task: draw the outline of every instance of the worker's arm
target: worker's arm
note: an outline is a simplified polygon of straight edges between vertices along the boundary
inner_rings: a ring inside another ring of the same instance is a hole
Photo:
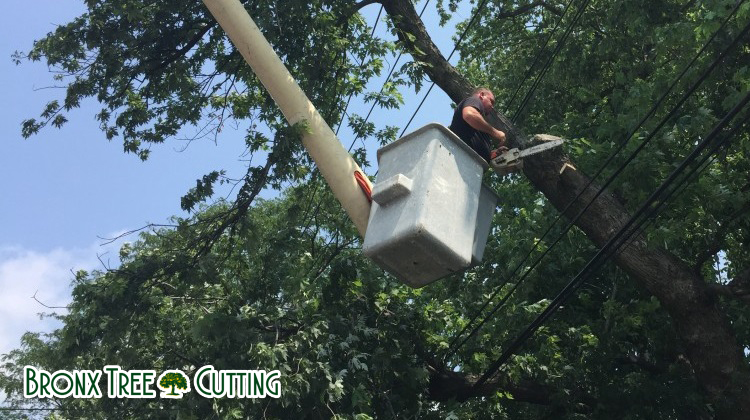
[[[498,146],[501,147],[505,145],[505,140],[506,136],[504,132],[495,128],[488,123],[477,109],[471,106],[465,106],[462,111],[462,118],[473,128],[488,134],[498,141]]]

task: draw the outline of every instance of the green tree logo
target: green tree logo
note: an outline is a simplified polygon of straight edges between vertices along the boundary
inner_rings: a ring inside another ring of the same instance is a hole
[[[159,395],[163,398],[182,398],[182,394],[186,393],[191,391],[189,378],[181,370],[168,370],[161,374],[158,379],[158,386],[163,392]]]

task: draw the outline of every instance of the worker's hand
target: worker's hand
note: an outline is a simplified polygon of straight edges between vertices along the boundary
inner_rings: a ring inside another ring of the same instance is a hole
[[[504,132],[500,130],[494,129],[494,130],[491,136],[497,140],[500,147],[504,147],[505,145],[506,136]]]
[[[492,135],[498,142],[498,148],[491,151],[491,160],[496,158],[497,156],[501,155],[509,150],[506,146],[506,136],[504,132],[500,130],[495,129]]]
[[[496,138],[500,146],[504,146],[505,140],[505,132],[495,129],[496,130],[492,133],[492,137]]]

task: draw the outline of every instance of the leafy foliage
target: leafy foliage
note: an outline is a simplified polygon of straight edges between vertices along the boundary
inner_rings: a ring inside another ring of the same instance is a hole
[[[135,0],[87,1],[90,12],[41,39],[24,58],[47,61],[69,83],[65,98],[46,104],[39,120],[26,120],[21,128],[27,137],[48,124],[63,125],[66,112],[92,96],[103,105],[98,117],[107,138],[121,138],[126,151],[143,155],[145,144],[163,142],[184,125],[209,119],[216,130],[230,118],[247,127],[247,149],[269,151],[267,166],[249,168],[237,202],[202,205],[224,173],[217,171],[202,177],[182,201],[192,217],[175,219],[176,228],[149,233],[121,250],[122,267],[110,272],[77,273],[71,310],[60,318],[65,325],[49,336],[26,334],[23,347],[6,356],[0,387],[18,404],[20,367],[27,363],[52,371],[118,364],[125,369],[180,369],[189,374],[208,363],[219,369],[280,369],[283,396],[277,401],[224,399],[212,401],[187,394],[181,401],[139,400],[66,400],[54,402],[64,416],[132,418],[153,417],[404,418],[710,418],[717,408],[701,388],[669,316],[653,296],[633,284],[622,270],[609,264],[549,321],[500,372],[507,384],[542,384],[546,391],[544,403],[525,403],[522,394],[500,387],[485,398],[443,402],[429,400],[434,370],[480,375],[597,250],[575,229],[557,244],[485,326],[448,360],[441,360],[453,340],[494,290],[511,291],[517,268],[527,268],[563,229],[558,223],[543,240],[540,236],[558,215],[551,205],[519,175],[488,179],[502,197],[482,266],[416,291],[399,284],[360,256],[357,234],[312,169],[296,141],[300,128],[285,128],[274,105],[199,2],[176,7]],[[566,150],[581,169],[591,174],[625,141],[625,157],[639,142],[750,19],[746,3],[651,120],[630,139],[624,138],[725,19],[735,2],[723,0],[697,2],[672,0],[613,2],[593,0],[521,116],[520,123],[527,132],[546,132],[570,139]],[[405,66],[399,80],[379,93],[365,93],[366,82],[381,71],[386,57],[401,44],[373,37],[349,1],[289,2],[247,2],[247,7],[303,87],[331,124],[341,120],[341,95],[362,94],[383,107],[398,107],[402,100],[397,87],[419,84],[423,73],[415,62]],[[721,286],[750,268],[750,217],[750,139],[744,126],[719,158],[688,185],[646,233],[649,245],[667,249],[700,272],[708,284]],[[520,86],[523,95],[531,82],[524,77],[568,2],[489,1],[480,21],[462,43],[460,70],[477,84],[490,86],[502,104]],[[750,87],[748,43],[733,51],[613,185],[613,193],[630,209],[635,209],[695,143]],[[742,349],[750,347],[750,320],[746,303],[724,297],[719,301]],[[395,137],[396,127],[380,127],[356,117],[349,120],[357,135],[383,143]],[[292,183],[277,200],[255,200],[259,188]],[[436,6],[445,20],[455,11],[458,1],[448,0]],[[257,128],[255,122],[268,124],[273,136]],[[562,17],[561,28],[572,20],[571,12]],[[352,63],[350,57],[364,57],[364,63]]]

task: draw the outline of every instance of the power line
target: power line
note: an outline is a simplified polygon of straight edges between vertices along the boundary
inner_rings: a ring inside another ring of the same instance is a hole
[[[339,131],[343,123],[344,117],[348,108],[350,102],[354,93],[352,92],[349,96],[346,103],[343,111],[341,120],[339,122],[335,132],[336,136],[338,136]],[[308,203],[305,208],[303,219],[306,219],[308,211],[312,206],[313,201],[317,192],[319,184],[316,184],[313,190]],[[374,37],[375,32],[380,21],[380,17],[384,9],[384,5],[381,5],[371,32],[370,37]],[[364,65],[366,57],[366,53],[362,58],[362,62],[360,66],[360,69],[364,68]],[[319,208],[320,204],[319,202],[315,209],[316,215]],[[343,60],[346,61],[346,50],[344,53]],[[348,149],[351,150],[351,147]],[[346,63],[342,63],[342,65]]]
[[[544,43],[537,53],[532,63],[527,70],[510,99],[505,108],[506,115],[509,112],[510,108],[521,88],[526,82],[532,73],[535,66],[541,57],[542,54],[545,50],[550,40],[552,39],[569,8],[572,4],[574,0],[570,0]]]
[[[379,92],[382,93],[386,85],[389,81],[403,53],[400,51],[386,78],[384,83]],[[377,103],[377,100],[373,100],[373,103],[363,121],[363,125],[367,123]],[[347,150],[350,152],[352,148],[360,136],[355,133],[355,137]],[[429,0],[425,4],[425,9],[429,1]],[[425,10],[423,8],[422,12]]]
[[[470,321],[451,343],[449,348],[454,348],[445,355],[446,359],[450,357],[478,331],[507,301],[510,297],[530,273],[541,261],[559,242],[581,216],[593,203],[606,188],[635,157],[642,149],[645,144],[641,144],[641,147],[632,154],[625,164],[623,164],[617,172],[611,176],[607,182],[589,202],[569,223],[563,231],[551,245],[542,253],[513,286],[474,329],[470,333],[466,338],[456,345],[457,341],[486,308],[493,299],[495,298],[507,281],[497,287],[495,291]],[[551,230],[554,225],[561,216],[558,217],[541,237],[520,264],[516,268],[510,277],[513,277],[523,265],[537,247],[542,240]],[[590,180],[588,185],[582,189],[582,191],[559,215],[565,214],[567,210],[580,196],[586,190],[593,180]],[[648,142],[658,130],[657,128],[644,142]],[[664,121],[670,118],[668,115]]]
[[[693,177],[697,178],[709,167],[715,162],[717,158],[714,151],[714,153],[707,154],[699,163],[696,170],[687,177],[683,178],[680,184],[676,187],[673,196],[678,196],[685,192],[689,184],[687,181],[689,177]],[[656,219],[655,218],[649,220],[645,225],[640,228],[626,244],[622,246],[618,253],[622,253],[629,247],[630,247],[635,239],[643,234],[649,227],[655,223]],[[735,126],[726,137],[729,138],[747,122],[743,121]],[[658,207],[654,209],[654,212],[661,213],[668,203],[664,202],[658,204]],[[721,145],[722,144],[718,144],[715,149],[716,152]]]
[[[741,33],[733,41],[715,60],[682,98],[647,137],[639,147],[626,161],[607,181],[589,202],[568,224],[561,234],[557,238],[532,265],[505,296],[495,306],[492,310],[479,325],[475,327],[467,337],[457,345],[458,340],[481,314],[501,290],[507,281],[498,286],[492,294],[464,328],[458,333],[449,346],[450,350],[445,357],[446,359],[453,355],[462,345],[466,343],[507,300],[520,284],[544,257],[567,233],[581,216],[607,187],[635,157],[655,135],[674,115],[679,108],[710,74],[724,57],[750,29],[750,22]],[[718,29],[695,56],[689,64],[650,110],[641,120],[637,126],[629,132],[617,149],[600,168],[570,203],[564,208],[542,236],[535,244],[523,260],[517,266],[511,275],[512,278],[516,274],[533,252],[567,211],[582,195],[625,146],[629,140],[645,122],[649,118],[654,114],[657,109],[680,80],[694,64],[708,46],[728,22],[744,1],[738,2],[735,8]]]
[[[526,106],[535,92],[539,84],[548,71],[557,55],[561,50],[570,34],[585,11],[586,8],[590,2],[590,0],[584,0],[576,15],[561,39],[558,43],[552,55],[548,59],[521,103],[518,109],[511,119],[512,122],[515,123],[523,110]]]
[[[403,53],[403,50],[399,52],[399,53],[396,59],[391,67],[390,71],[385,80],[379,92],[382,93],[390,79]],[[368,112],[364,120],[363,124],[366,124],[374,109],[378,101],[374,100],[373,99],[373,103]],[[420,19],[430,2],[430,0],[427,0],[419,14]],[[359,137],[359,135],[356,135],[348,149],[349,152]]]
[[[523,102],[516,114],[516,116],[528,101],[528,99],[535,89],[539,81],[545,74],[555,56],[560,50],[572,28],[577,22],[588,4],[588,0],[586,0],[567,29],[562,39],[558,42],[556,50],[548,60],[529,91],[525,97]],[[507,107],[509,109],[516,95],[532,71],[534,66],[554,34],[574,0],[570,0],[566,6],[560,18],[544,44],[538,52],[534,61],[527,71],[523,81],[520,83]],[[497,288],[481,308],[478,312],[454,339],[448,347],[452,348],[460,337],[466,330],[478,317],[500,290],[502,286]],[[477,331],[474,331],[453,350],[449,351],[446,359],[456,352],[459,347],[465,343]],[[511,277],[516,273],[536,248],[536,244],[529,253],[515,269]],[[503,304],[514,290],[519,286],[518,282],[508,295],[499,304]],[[504,280],[503,285],[508,283]],[[541,243],[541,238],[537,243]],[[548,232],[552,227],[551,225]]]
[[[341,120],[340,120],[336,129],[335,133],[338,137],[339,130],[343,124],[345,114],[347,110],[354,93],[355,92],[351,92],[348,97],[343,111]],[[373,26],[370,37],[373,37],[379,22],[384,7],[385,6],[381,5]],[[360,67],[364,69],[364,61],[366,57],[366,51],[362,58],[362,63]]]
[[[750,100],[750,91],[741,101],[734,106],[699,144],[651,195],[640,207],[627,223],[618,230],[586,265],[561,291],[548,306],[522,333],[517,336],[496,361],[487,370],[474,385],[475,389],[485,383],[536,331],[539,327],[557,311],[563,303],[569,299],[581,283],[602,266],[633,233],[649,219],[655,215],[654,210],[662,205],[659,200],[665,201],[675,192],[677,187],[663,197],[661,196],[675,181],[687,167],[695,161],[702,152],[710,146],[713,141]],[[730,132],[714,144],[707,156],[713,155],[729,137],[735,133],[742,124],[737,124]],[[685,177],[690,177],[700,165],[696,165]]]
[[[400,51],[386,78],[380,90],[381,93],[389,81],[403,53]],[[320,184],[316,184],[311,195],[307,206],[305,206],[308,210],[305,210],[303,219],[306,219],[308,211],[312,207],[312,203],[317,193]],[[362,124],[366,124],[370,117],[378,101],[374,101]],[[355,137],[347,150],[349,153],[359,137],[359,134],[355,133]],[[431,1],[427,0],[419,14],[420,19]],[[316,216],[319,211],[321,203],[319,200],[314,211]],[[337,136],[343,122],[343,117],[336,131]],[[377,20],[373,28],[372,34],[374,35],[375,29],[380,19]],[[381,6],[381,13],[383,9],[383,6]],[[381,16],[379,12],[378,17]],[[306,225],[305,230],[308,229]],[[349,98],[351,100],[351,94]]]
[[[680,184],[658,202],[660,195],[669,188],[674,181],[687,166],[694,162],[697,157],[727,125],[734,117],[750,100],[750,92],[714,127],[711,132],[682,163],[642,205],[637,212],[600,250],[572,281],[568,283],[548,307],[535,320],[524,332],[517,337],[500,357],[477,382],[474,386],[480,386],[502,366],[517,349],[565,302],[587,277],[591,276],[608,259],[616,253],[618,248],[649,219],[654,216],[656,210],[662,207],[663,203],[678,189]],[[735,133],[742,124],[737,124],[733,129],[713,146],[702,162],[715,153],[731,135]],[[681,183],[690,177],[702,165],[698,164],[683,179]],[[641,215],[645,215],[640,221]],[[655,202],[657,206],[652,206]]]
[[[467,33],[472,26],[482,10],[486,4],[488,0],[483,0],[478,6],[469,22],[462,33],[459,37],[455,44],[453,49],[446,60],[446,62],[449,62],[455,52],[457,51],[458,47]],[[433,81],[430,87],[402,131],[399,137],[403,137],[404,134],[429,95],[431,91],[434,87],[437,82]]]

